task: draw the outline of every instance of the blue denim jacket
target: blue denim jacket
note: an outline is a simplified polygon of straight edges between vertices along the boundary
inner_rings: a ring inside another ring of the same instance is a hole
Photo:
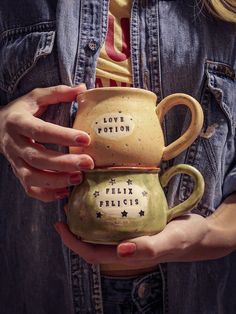
[[[225,197],[236,190],[235,130],[236,114],[236,99],[235,76],[236,62],[235,25],[221,21],[200,12],[197,1],[189,0],[171,1],[133,0],[131,27],[131,48],[133,80],[134,86],[151,90],[157,94],[159,100],[172,93],[179,92],[187,93],[198,99],[202,106],[205,116],[202,133],[190,148],[165,166],[182,163],[190,164],[199,169],[205,178],[206,188],[204,196],[194,212],[207,217],[213,212]],[[27,197],[4,156],[0,154],[0,312],[6,314],[43,314],[102,313],[101,291],[98,267],[89,265],[80,258],[66,249],[53,229],[53,222],[65,219],[63,212],[63,201],[46,204]],[[85,82],[88,88],[94,87],[96,61],[106,34],[107,20],[108,0],[83,0],[79,1],[55,0],[0,0],[0,102],[1,106],[37,87],[45,87],[63,83],[69,85]],[[165,276],[166,284],[165,303],[169,314],[236,314],[235,288],[236,276],[236,255],[233,253],[224,258],[212,261],[189,263],[172,263],[167,265]],[[172,141],[188,126],[189,116],[181,107],[169,113],[165,120],[164,129],[167,143]],[[186,199],[192,191],[193,183],[186,175],[176,176],[168,189],[167,196],[170,206]],[[61,125],[70,126],[72,122],[68,105],[60,104],[49,108],[43,118]]]

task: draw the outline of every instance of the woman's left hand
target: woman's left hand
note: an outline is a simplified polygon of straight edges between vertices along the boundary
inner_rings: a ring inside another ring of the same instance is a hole
[[[54,225],[65,245],[80,256],[89,263],[96,264],[116,263],[130,265],[150,266],[165,262],[179,262],[212,259],[228,253],[218,249],[213,244],[211,250],[212,234],[210,224],[208,219],[204,218],[199,215],[193,214],[189,214],[174,220],[167,224],[164,230],[158,234],[151,236],[144,236],[126,241],[124,241],[118,245],[110,245],[88,244],[77,239],[69,230],[66,224],[59,222]],[[215,238],[213,242],[218,241]]]

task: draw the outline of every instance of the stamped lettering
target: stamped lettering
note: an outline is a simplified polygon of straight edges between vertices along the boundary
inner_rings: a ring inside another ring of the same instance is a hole
[[[105,187],[104,184],[101,186],[97,185],[96,189],[92,191],[92,197],[97,207],[96,218],[101,219],[103,218],[104,213],[117,218],[127,219],[128,218],[141,218],[145,217],[147,211],[149,194],[144,188],[134,183],[129,179],[123,182],[117,182],[112,178],[107,181]]]
[[[135,126],[133,117],[131,115],[120,112],[115,112],[113,113],[105,114],[98,117],[94,123],[93,128],[96,134],[104,138],[113,139],[119,139],[123,137],[125,137],[129,135],[133,132]]]

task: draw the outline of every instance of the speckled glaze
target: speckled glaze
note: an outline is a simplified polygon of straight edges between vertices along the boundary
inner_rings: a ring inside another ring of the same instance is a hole
[[[90,155],[95,161],[95,167],[122,166],[159,166],[162,159],[168,160],[176,156],[188,147],[196,138],[199,134],[202,127],[203,119],[203,115],[201,107],[197,101],[189,95],[183,94],[174,94],[169,96],[164,99],[156,106],[157,97],[154,93],[142,89],[132,88],[112,87],[114,88],[99,88],[86,91],[78,96],[78,110],[73,127],[87,132],[91,138],[91,143],[89,147],[70,147],[70,153],[85,153]],[[163,132],[161,127],[161,123],[166,113],[172,108],[179,104],[185,105],[190,109],[192,118],[190,125],[186,132],[179,138],[169,145],[165,147]]]
[[[160,232],[171,219],[180,215],[193,208],[202,197],[204,189],[204,182],[200,173],[193,167],[186,165],[178,165],[171,168],[163,174],[160,178],[156,170],[150,170],[146,172],[136,170],[124,171],[95,171],[86,173],[83,183],[79,186],[75,187],[70,197],[67,212],[68,224],[72,232],[86,242],[105,244],[116,244],[123,240],[144,235],[152,235]],[[171,209],[168,209],[168,205],[162,188],[166,186],[171,178],[171,177],[178,173],[185,173],[191,176],[195,182],[195,186],[193,192],[187,200]]]

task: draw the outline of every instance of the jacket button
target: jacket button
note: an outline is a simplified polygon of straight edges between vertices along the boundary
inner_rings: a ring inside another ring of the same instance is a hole
[[[92,52],[93,50],[93,52],[97,50],[98,46],[97,42],[93,39],[90,39],[88,43],[88,47]]]
[[[150,294],[151,290],[151,288],[149,284],[145,283],[141,283],[138,289],[138,296],[142,299],[146,297]]]

